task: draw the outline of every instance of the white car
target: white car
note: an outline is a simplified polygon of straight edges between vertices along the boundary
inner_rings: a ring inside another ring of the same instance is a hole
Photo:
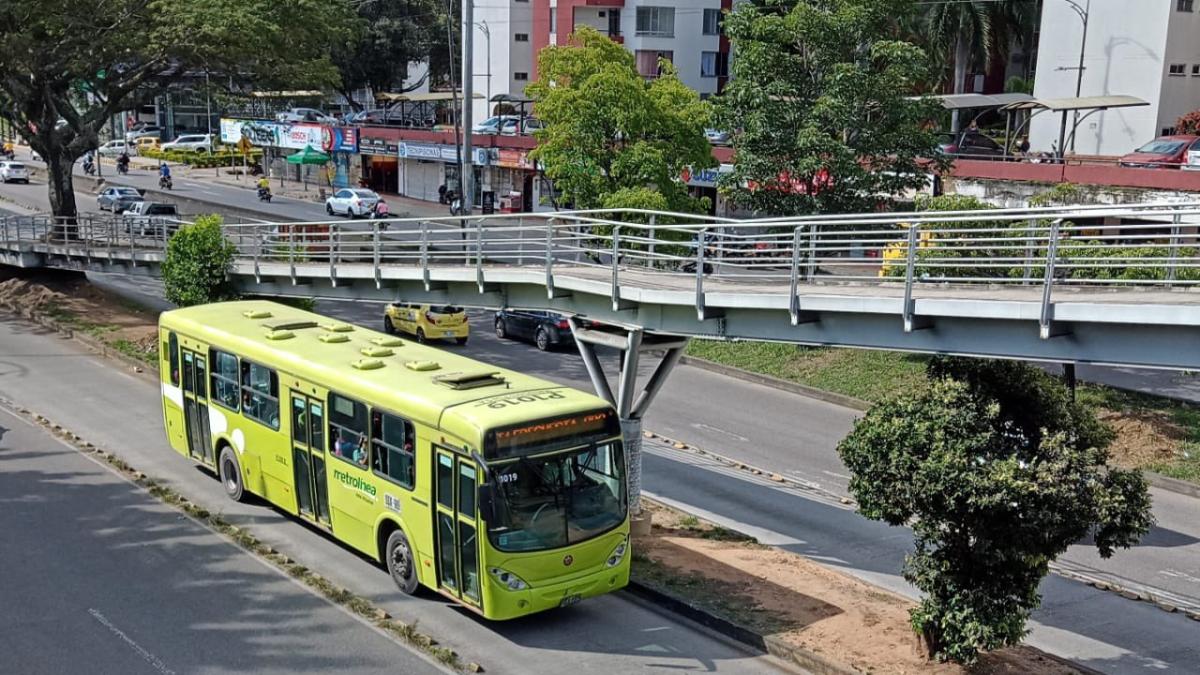
[[[127,131],[125,134],[125,140],[132,144],[136,139],[144,137],[151,137],[160,138],[163,131],[161,127],[151,125],[147,125]]]
[[[25,165],[18,162],[5,161],[0,163],[0,179],[3,183],[7,183],[15,181],[29,184],[29,173],[28,169]]]
[[[161,150],[166,151],[199,151],[212,152],[215,144],[213,136],[209,134],[196,134],[192,135],[183,135],[178,137],[173,141],[161,144]]]
[[[520,118],[516,116],[505,115],[490,117],[473,126],[472,132],[479,134],[499,134],[502,125],[510,121],[514,123],[519,122]]]
[[[544,128],[544,124],[541,120],[531,117],[527,117],[523,119],[515,118],[506,118],[500,124],[497,132],[501,135],[513,136],[516,135],[531,135],[535,132]]]
[[[114,140],[101,145],[96,152],[101,156],[106,157],[117,157],[124,153],[132,156],[137,153],[134,145],[123,140]]]
[[[336,119],[318,110],[311,108],[294,108],[287,111],[276,114],[276,121],[288,123],[303,122],[309,122],[325,124],[333,124],[338,123]]]
[[[338,190],[326,200],[326,212],[330,215],[340,214],[349,217],[364,217],[370,214],[374,205],[380,200],[379,195],[371,190],[359,188],[344,188]]]

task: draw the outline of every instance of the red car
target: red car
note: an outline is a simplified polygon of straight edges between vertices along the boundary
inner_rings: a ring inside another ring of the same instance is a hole
[[[1189,150],[1200,150],[1200,136],[1192,135],[1173,135],[1159,137],[1130,153],[1123,156],[1119,159],[1119,166],[1126,167],[1159,168],[1171,168],[1178,169],[1182,165],[1187,163]]]

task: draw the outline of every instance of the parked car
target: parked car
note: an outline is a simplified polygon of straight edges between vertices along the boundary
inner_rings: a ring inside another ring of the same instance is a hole
[[[27,167],[23,164],[19,162],[9,161],[0,162],[0,178],[4,183],[15,182],[29,183],[29,172]]]
[[[292,109],[276,114],[276,121],[285,123],[308,122],[327,124],[334,124],[338,121],[331,116],[316,109],[310,108],[292,108]]]
[[[163,130],[161,127],[153,125],[147,125],[131,129],[125,133],[125,140],[131,143],[141,138],[149,138],[160,139]]]
[[[531,135],[535,132],[544,128],[544,123],[540,120],[531,117],[519,118],[513,118],[503,119],[498,129],[498,134],[511,136],[520,135]]]
[[[965,130],[956,134],[950,133],[942,134],[943,139],[938,148],[943,154],[970,159],[998,159],[1006,156],[1005,149],[989,137],[977,131]]]
[[[119,186],[110,186],[101,191],[97,196],[97,205],[100,210],[108,210],[114,213],[122,213],[136,202],[144,201],[143,194],[135,188]]]
[[[728,132],[716,129],[705,129],[704,134],[709,143],[715,145],[721,145],[728,144],[730,140],[730,135]]]
[[[1200,150],[1200,136],[1192,135],[1172,135],[1159,137],[1135,150],[1119,158],[1118,165],[1124,167],[1163,168],[1172,168],[1177,169],[1187,161],[1189,150]]]
[[[178,210],[176,204],[157,202],[142,201],[133,202],[122,215],[126,233],[131,235],[150,236],[157,236],[164,233],[168,236],[178,229],[180,223]]]
[[[146,150],[157,150],[161,149],[161,139],[157,136],[145,136],[134,139],[133,144],[138,154],[142,154]]]
[[[326,212],[330,215],[340,214],[349,217],[364,217],[370,214],[374,206],[380,199],[379,195],[372,190],[360,188],[344,188],[338,190],[326,200]]]
[[[398,302],[389,304],[385,310],[384,319],[384,330],[389,334],[401,332],[415,336],[418,342],[424,343],[432,339],[453,339],[460,345],[467,344],[469,336],[469,324],[465,311],[462,307],[447,305],[428,305]]]
[[[557,347],[573,344],[574,338],[567,320],[561,315],[551,312],[539,311],[502,310],[495,313],[494,326],[496,337],[503,339],[518,339],[532,342],[540,351],[547,351]]]
[[[215,142],[213,135],[209,134],[193,134],[191,135],[182,135],[178,137],[173,141],[161,144],[162,151],[197,151],[212,152],[214,148]]]
[[[502,124],[509,120],[519,121],[520,117],[508,115],[490,117],[474,125],[472,129],[473,133],[482,134],[498,134]]]
[[[116,157],[124,153],[131,155],[136,154],[136,149],[133,144],[122,140],[114,140],[103,144],[97,149],[97,153],[101,156],[106,157]]]

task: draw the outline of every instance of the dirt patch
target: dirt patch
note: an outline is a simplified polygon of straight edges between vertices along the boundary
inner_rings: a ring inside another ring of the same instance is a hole
[[[1187,437],[1187,431],[1174,420],[1169,412],[1164,410],[1148,410],[1126,411],[1099,410],[1097,416],[1114,430],[1116,437],[1110,448],[1113,463],[1124,468],[1138,468],[1172,460],[1176,455],[1181,444]]]
[[[157,359],[157,315],[128,301],[108,294],[92,285],[80,274],[46,271],[27,272],[6,270],[0,274],[0,306],[20,312],[38,312],[53,318],[62,326],[88,334],[101,340],[125,354],[152,363]]]
[[[908,622],[911,601],[797,555],[757,544],[751,539],[647,500],[643,501],[655,524],[650,537],[635,542],[635,572],[647,582],[698,603],[734,622],[866,673],[934,673],[940,675],[971,673],[990,675],[1025,673],[1067,674],[1081,672],[1026,646],[985,654],[977,666],[969,669],[954,665],[929,662],[923,655]]]

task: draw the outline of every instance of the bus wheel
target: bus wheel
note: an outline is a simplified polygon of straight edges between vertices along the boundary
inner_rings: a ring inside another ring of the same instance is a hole
[[[415,593],[418,587],[418,580],[415,563],[411,548],[405,535],[400,529],[396,529],[388,538],[386,548],[386,565],[393,580],[399,589],[406,594],[411,595]]]
[[[245,498],[245,492],[236,454],[232,447],[226,446],[221,453],[218,466],[220,479],[226,495],[231,499],[237,502],[242,502]]]

